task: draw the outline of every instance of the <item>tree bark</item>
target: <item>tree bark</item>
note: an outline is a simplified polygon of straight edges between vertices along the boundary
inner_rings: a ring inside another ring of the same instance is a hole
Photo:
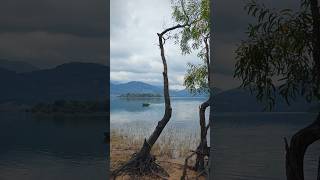
[[[178,24],[178,25],[172,27],[164,30],[163,32],[157,34],[158,36],[159,45],[160,49],[160,53],[163,65],[163,77],[164,89],[163,89],[165,104],[165,112],[163,117],[158,123],[155,129],[143,146],[139,154],[143,156],[145,156],[149,154],[153,145],[154,145],[157,140],[162,132],[164,128],[169,121],[171,117],[172,113],[172,109],[170,100],[169,89],[168,72],[167,67],[167,63],[164,50],[165,38],[163,37],[166,33],[179,28],[182,28],[189,25],[187,24],[182,25]]]
[[[158,123],[155,129],[149,138],[145,142],[140,152],[139,153],[142,157],[146,157],[150,152],[152,147],[155,143],[159,137],[167,123],[168,123],[171,117],[172,113],[169,91],[169,86],[168,77],[167,64],[165,56],[164,47],[164,42],[163,35],[162,33],[158,33],[159,44],[163,66],[163,75],[164,91],[163,89],[165,104],[165,112],[163,117]]]
[[[290,145],[290,147],[286,141],[286,168],[287,180],[304,180],[304,165],[303,167],[304,156],[307,149],[311,144],[320,139],[320,114],[319,112],[317,119],[310,125],[304,128],[295,134],[291,139]]]
[[[166,176],[168,176],[164,169],[159,166],[159,165],[155,163],[155,157],[150,154],[151,150],[153,146],[161,134],[163,130],[169,121],[171,117],[172,113],[172,109],[170,100],[169,89],[169,83],[168,76],[167,63],[165,55],[164,46],[166,40],[163,36],[167,33],[173,30],[184,27],[190,24],[185,24],[181,25],[179,24],[177,25],[166,29],[162,32],[157,34],[159,43],[161,57],[163,65],[163,85],[164,85],[163,89],[165,105],[165,110],[164,114],[162,118],[158,123],[156,127],[153,132],[147,140],[146,138],[142,147],[138,153],[134,154],[132,158],[124,165],[115,170],[114,170],[112,174],[114,178],[122,172],[127,172],[140,174],[148,174],[152,173],[162,177],[158,172],[153,171],[159,171]]]
[[[200,127],[200,143],[196,150],[197,154],[196,158],[195,169],[198,172],[202,172],[205,168],[205,156],[209,156],[209,148],[207,142],[207,133],[209,126],[206,125],[205,114],[206,108],[209,107],[209,100],[200,105],[199,109]]]

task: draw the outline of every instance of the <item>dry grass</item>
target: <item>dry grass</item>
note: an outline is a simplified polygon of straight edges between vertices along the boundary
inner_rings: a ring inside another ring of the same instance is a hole
[[[197,145],[198,141],[197,134],[183,131],[179,131],[174,128],[169,128],[163,132],[156,143],[152,149],[152,153],[157,156],[163,157],[171,159],[177,159],[184,158],[188,155],[190,151],[195,149]],[[144,139],[152,133],[147,131],[143,128],[139,129],[131,128],[126,129],[112,129],[111,134],[111,141],[117,144],[120,143],[121,149],[126,149],[136,151],[142,146]]]
[[[190,150],[194,150],[198,142],[196,133],[193,134],[189,132],[179,131],[173,128],[168,128],[162,134],[152,149],[152,154],[156,156],[158,162],[170,175],[170,179],[174,180],[176,179],[180,179],[182,172],[185,157],[186,157],[190,154]],[[145,128],[119,128],[115,129],[112,129],[110,138],[111,158],[111,171],[118,167],[122,165],[129,160],[131,155],[139,150],[143,144],[144,138],[149,136],[151,132],[147,132]],[[189,173],[188,177],[195,177],[196,173],[192,171],[188,171]],[[117,179],[135,179],[125,176],[123,176]],[[151,179],[150,177],[142,178],[141,177],[138,179]],[[190,164],[194,162],[193,158],[190,163]]]

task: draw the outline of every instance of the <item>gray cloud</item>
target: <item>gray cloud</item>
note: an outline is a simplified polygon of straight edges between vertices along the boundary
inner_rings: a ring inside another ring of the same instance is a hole
[[[110,39],[111,51],[110,60],[111,68],[111,80],[122,82],[133,81],[142,81],[157,85],[161,85],[162,81],[162,62],[158,45],[158,38],[156,33],[160,32],[166,28],[172,26],[174,23],[171,17],[171,7],[170,0],[137,0],[133,1],[121,0],[111,0],[111,35]],[[182,56],[178,46],[174,44],[174,39],[166,42],[165,49],[168,63],[169,77],[171,88],[182,88],[183,79],[186,69],[187,62],[191,62],[196,63],[200,62],[199,58],[194,54],[186,56]]]
[[[106,63],[105,43],[105,39],[101,38],[95,38],[81,37],[68,34],[54,34],[46,32],[31,32],[27,33],[4,33],[0,34],[0,50],[1,58],[5,59],[14,60],[19,60],[31,62],[41,67],[49,67],[68,62],[76,61],[79,62],[85,62]]]
[[[156,33],[161,31],[164,27],[168,27],[174,23],[171,18],[171,13],[170,0],[137,0],[133,1],[119,0],[111,0],[111,79],[123,82],[135,80],[139,80],[159,85],[162,81],[162,66],[157,45],[157,38]],[[232,88],[237,86],[241,83],[233,78],[234,68],[236,62],[234,50],[241,41],[246,38],[245,34],[248,24],[255,21],[244,10],[245,0],[215,0],[214,15],[213,23],[215,27],[214,32],[214,69],[216,86],[225,89]],[[182,56],[178,46],[171,43],[166,44],[166,51],[168,59],[170,82],[177,87],[182,87],[183,77],[186,70],[186,66],[187,62],[200,63],[199,59],[194,52],[191,56]],[[283,0],[261,0],[267,7],[276,8],[290,8],[297,9],[299,6],[299,1]]]
[[[107,19],[108,12],[107,7],[107,1],[103,0],[30,0],[26,1],[14,0],[1,1],[0,14],[0,59],[15,60],[26,61],[40,67],[45,68],[68,62],[91,62],[107,64],[107,44],[108,40],[107,33],[108,32]]]
[[[53,33],[65,33],[82,36],[106,36],[107,1],[103,0],[30,0],[26,1],[16,0],[5,0],[1,1],[0,16],[0,32],[24,32],[43,31]]]

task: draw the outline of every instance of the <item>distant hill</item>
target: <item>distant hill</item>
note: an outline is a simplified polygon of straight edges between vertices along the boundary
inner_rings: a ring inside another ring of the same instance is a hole
[[[111,96],[118,96],[122,94],[133,93],[146,93],[159,94],[163,94],[163,88],[159,86],[156,86],[148,84],[143,82],[136,81],[132,81],[127,83],[116,84],[111,82],[110,85],[110,90]],[[191,94],[185,89],[183,90],[171,90],[170,93],[171,96],[182,97],[190,97],[195,96]],[[197,96],[207,96],[207,94],[201,94],[199,95],[194,95]],[[215,90],[219,91],[221,90],[217,89]]]
[[[13,102],[34,103],[51,101],[64,99],[67,100],[94,100],[98,98],[106,98],[109,93],[109,70],[107,66],[91,63],[68,63],[56,67],[52,69],[40,70],[22,73],[17,73],[6,69],[0,68],[0,81],[2,84],[0,90],[0,102]]]
[[[118,95],[130,93],[147,93],[162,94],[162,92],[161,88],[145,83],[137,81],[131,81],[131,82],[119,84],[110,83],[110,93],[113,95]]]
[[[236,89],[227,90],[217,94],[214,99],[215,99],[215,110],[219,112],[259,112],[264,111],[265,105],[257,101],[255,95],[250,93],[250,91],[245,89],[235,88]],[[316,102],[308,103],[305,99],[301,97],[296,99],[296,101],[290,104],[290,106],[286,104],[286,102],[278,96],[273,111],[278,112],[308,112],[314,107],[318,104]]]
[[[17,73],[30,72],[34,71],[39,70],[39,68],[29,63],[20,61],[14,61],[10,60],[0,59],[0,68],[1,68],[13,71]]]
[[[52,102],[56,100],[87,100],[106,99],[110,91],[111,96],[118,96],[122,94],[133,93],[142,93],[163,94],[163,90],[161,86],[155,86],[143,82],[135,81],[120,84],[109,82],[109,68],[103,65],[91,63],[79,63],[76,62],[63,64],[51,69],[40,70],[36,70],[25,72],[20,72],[0,66],[0,80],[1,84],[0,93],[0,103],[21,104],[33,104],[41,102]],[[216,87],[214,100],[215,106],[215,110],[221,112],[259,112],[263,110],[264,105],[257,102],[255,96],[251,94],[248,90],[238,89],[239,88],[223,91]],[[283,112],[300,112],[313,111],[319,107],[318,103],[307,103],[303,98],[299,98],[296,102],[289,106],[281,99],[277,100],[274,111]],[[174,97],[193,97],[187,90],[171,90],[170,95]],[[197,96],[207,96],[205,93]]]

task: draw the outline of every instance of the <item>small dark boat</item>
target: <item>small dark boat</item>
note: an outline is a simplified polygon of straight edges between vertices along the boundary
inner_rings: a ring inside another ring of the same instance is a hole
[[[148,103],[143,103],[142,105],[143,107],[147,107],[151,105]]]

